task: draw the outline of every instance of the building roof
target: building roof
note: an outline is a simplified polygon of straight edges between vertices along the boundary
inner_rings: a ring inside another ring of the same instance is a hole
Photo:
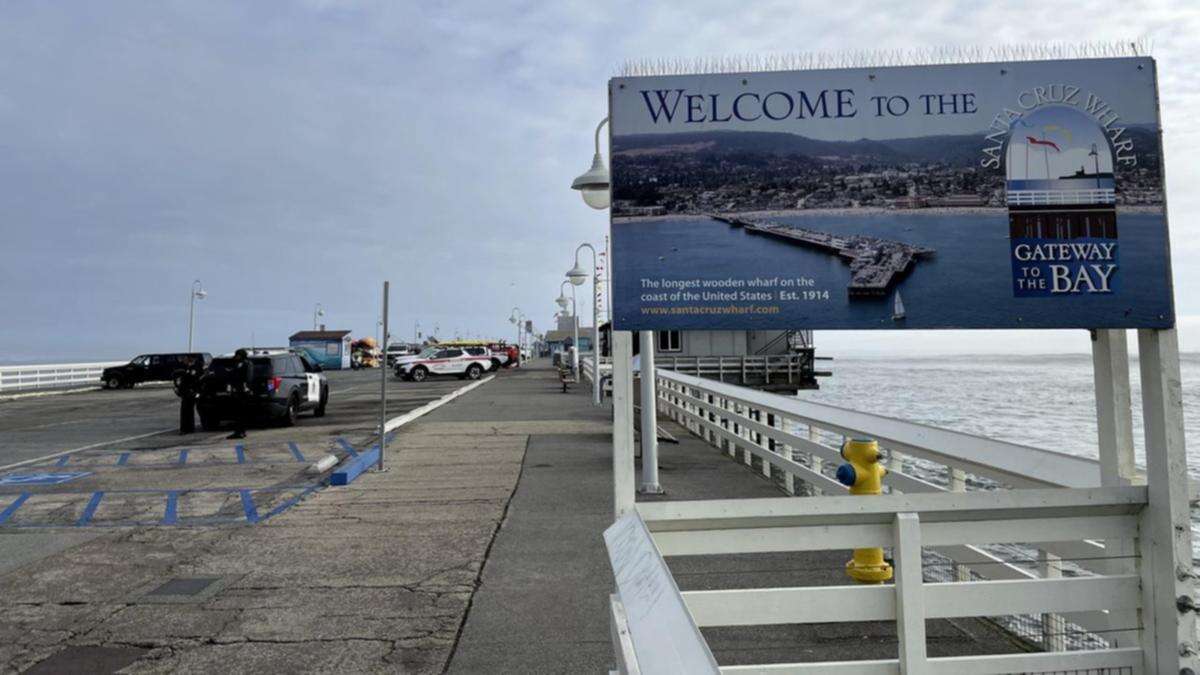
[[[342,340],[352,331],[346,330],[305,330],[295,333],[288,339],[292,341],[299,340]]]
[[[569,340],[573,340],[574,336],[574,330],[550,330],[545,333],[543,340],[547,342],[563,342]],[[592,327],[579,327],[579,334],[581,339],[585,338],[590,339],[592,335]]]

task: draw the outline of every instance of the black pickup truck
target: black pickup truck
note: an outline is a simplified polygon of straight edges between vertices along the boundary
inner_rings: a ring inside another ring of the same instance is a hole
[[[127,364],[106,368],[102,373],[101,380],[107,389],[130,388],[139,383],[158,381],[173,381],[180,371],[189,369],[202,370],[213,361],[210,353],[163,353],[161,354],[146,354],[136,357]]]

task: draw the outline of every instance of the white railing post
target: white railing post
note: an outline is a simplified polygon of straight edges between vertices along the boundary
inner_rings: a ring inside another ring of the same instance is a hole
[[[613,448],[614,520],[635,509],[634,423],[633,406],[632,348],[632,332],[613,330],[612,334],[613,344]]]
[[[824,459],[810,452],[809,457],[810,467],[817,473],[823,475],[823,467]],[[818,428],[809,422],[808,427],[808,440],[815,443],[819,442],[819,435]],[[813,494],[818,495],[822,495],[824,491],[813,483],[812,490]]]
[[[1101,484],[1105,486],[1130,485],[1136,473],[1134,450],[1130,377],[1126,330],[1094,330],[1092,348]],[[1138,637],[1136,630],[1121,630],[1134,628],[1138,625],[1137,612],[1113,611],[1109,613],[1110,631],[1106,637],[1117,647],[1136,646]],[[1134,542],[1129,540],[1107,540],[1105,544],[1105,556],[1110,558],[1111,573],[1134,573],[1136,566],[1133,559],[1135,551]]]
[[[1043,613],[1041,617],[1042,625],[1042,641],[1043,647],[1046,651],[1059,652],[1068,650],[1065,632],[1066,623],[1062,616],[1054,613]],[[1038,553],[1038,569],[1042,579],[1062,578],[1061,559],[1039,548]]]
[[[658,467],[657,418],[655,402],[656,396],[656,376],[654,356],[654,332],[642,330],[639,334],[640,344],[641,395],[641,414],[642,482],[639,491],[643,493],[658,494],[664,492],[659,484]]]
[[[762,472],[764,476],[769,479],[772,477],[772,462],[766,457],[762,457]],[[762,433],[755,432],[756,443],[759,447],[763,447],[774,453],[774,449],[770,446],[774,443],[769,438],[764,445]],[[762,423],[763,414],[761,410],[757,410],[755,417],[755,421]],[[767,420],[767,425],[773,427],[773,416],[768,413]]]
[[[1189,478],[1185,446],[1177,335],[1174,329],[1138,329],[1138,339],[1147,467],[1148,504],[1143,514],[1142,547],[1143,610],[1144,624],[1153,625],[1143,646],[1147,656],[1146,672],[1174,673],[1186,668],[1199,671],[1196,648],[1196,614],[1189,609],[1177,607],[1177,599],[1191,599],[1194,593],[1189,500]]]
[[[914,513],[896,513],[893,529],[894,543],[893,550],[897,633],[899,648],[899,666],[901,675],[919,675],[927,672],[925,616],[921,552],[921,534],[918,516]]]

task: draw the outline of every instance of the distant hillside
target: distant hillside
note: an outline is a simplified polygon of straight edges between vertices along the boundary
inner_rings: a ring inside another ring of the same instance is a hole
[[[909,162],[927,163],[940,162],[953,166],[977,166],[986,143],[984,130],[974,134],[947,135],[879,140],[822,141],[791,133],[781,132],[708,131],[665,134],[639,134],[619,136],[613,139],[614,154],[630,158],[677,154],[729,155],[762,154],[781,156],[799,156],[815,160],[836,160],[862,163],[895,164]],[[1156,170],[1158,163],[1157,133],[1151,128],[1139,125],[1127,127],[1122,138],[1133,140],[1140,167]]]
[[[613,139],[614,154],[639,155],[670,154],[711,154],[720,155],[750,153],[755,154],[798,155],[810,158],[834,158],[847,161],[886,163],[943,161],[955,164],[972,164],[979,159],[984,134],[935,136],[919,138],[884,140],[824,141],[784,132],[709,131],[668,134],[640,134],[620,136]]]

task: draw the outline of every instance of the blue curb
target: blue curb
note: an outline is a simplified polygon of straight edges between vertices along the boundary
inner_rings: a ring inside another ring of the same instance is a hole
[[[349,484],[362,474],[378,463],[380,450],[377,445],[370,449],[358,454],[333,472],[330,477],[330,486],[344,486]]]

